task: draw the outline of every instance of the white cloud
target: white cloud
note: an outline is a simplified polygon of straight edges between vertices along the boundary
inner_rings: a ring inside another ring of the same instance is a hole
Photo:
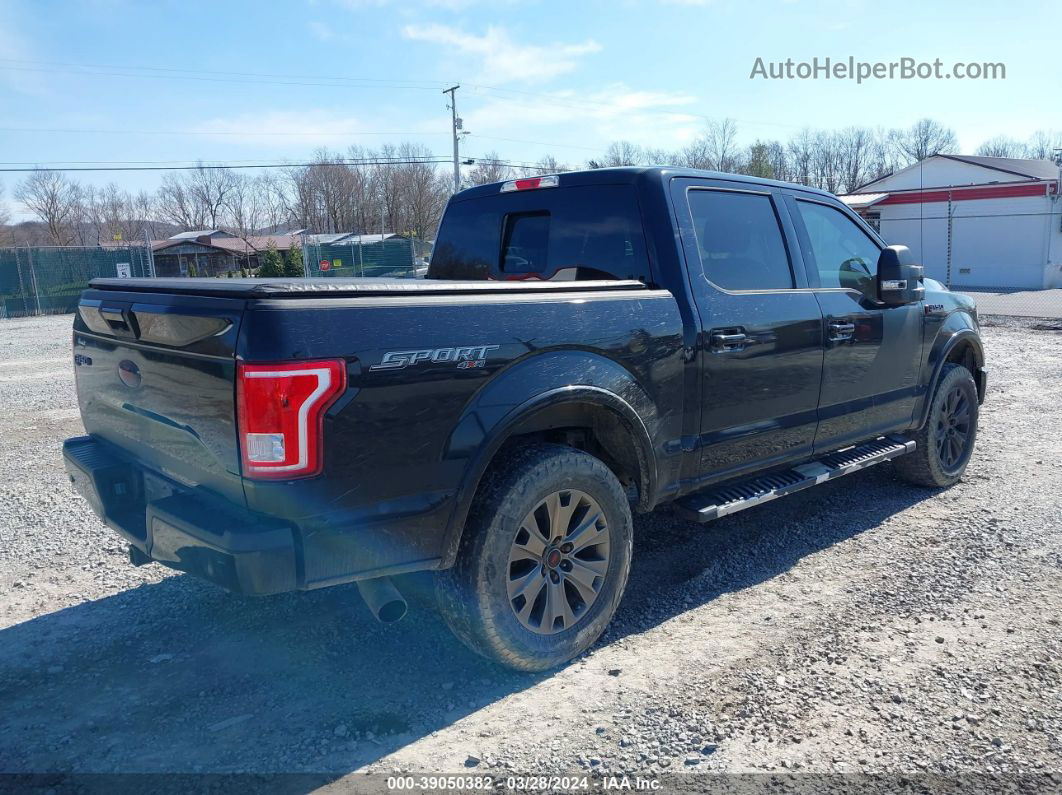
[[[477,59],[480,79],[493,83],[516,81],[528,82],[546,80],[574,70],[582,57],[600,51],[601,47],[593,38],[575,44],[555,43],[541,45],[520,43],[514,40],[504,27],[490,25],[482,36],[468,33],[458,28],[440,24],[406,25],[401,32],[406,38],[417,41],[425,41],[443,45],[452,53]]]
[[[705,119],[697,114],[685,112],[685,108],[696,102],[696,98],[688,94],[632,90],[623,84],[615,84],[592,92],[559,91],[546,94],[503,96],[493,92],[470,93],[487,101],[463,113],[466,128],[472,135],[466,146],[470,154],[482,156],[485,151],[511,149],[511,144],[495,143],[490,136],[537,140],[544,142],[573,145],[569,148],[543,148],[542,153],[554,154],[560,159],[582,160],[591,155],[584,148],[600,146],[601,152],[612,140],[627,140],[651,148],[673,148],[685,144],[703,130]]]

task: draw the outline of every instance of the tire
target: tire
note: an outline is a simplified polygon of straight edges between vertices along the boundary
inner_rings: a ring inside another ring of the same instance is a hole
[[[534,444],[516,448],[485,477],[465,527],[454,567],[437,573],[435,590],[438,607],[452,631],[472,650],[511,668],[539,672],[560,665],[587,650],[602,634],[618,607],[628,579],[632,545],[632,520],[628,498],[618,480],[601,460],[578,450],[558,445]]]
[[[915,452],[894,459],[895,469],[901,478],[916,485],[938,488],[951,486],[960,480],[972,455],[975,444],[979,411],[977,389],[970,371],[959,364],[947,363],[943,369],[926,422],[914,438],[917,445]],[[955,416],[965,416],[965,422],[956,423]],[[965,432],[957,435],[956,428]]]

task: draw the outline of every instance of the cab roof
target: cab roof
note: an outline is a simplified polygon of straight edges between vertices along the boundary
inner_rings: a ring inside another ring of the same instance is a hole
[[[609,184],[631,184],[649,181],[664,182],[675,177],[681,177],[722,180],[776,188],[784,188],[832,198],[835,196],[827,191],[802,185],[741,174],[665,166],[628,166],[563,172],[558,173],[560,187]],[[450,201],[462,201],[468,199],[497,195],[503,182],[496,182],[465,189],[454,195]]]

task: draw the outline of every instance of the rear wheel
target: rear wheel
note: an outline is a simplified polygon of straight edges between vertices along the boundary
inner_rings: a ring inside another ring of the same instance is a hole
[[[928,420],[915,437],[916,451],[895,460],[896,470],[907,481],[928,487],[946,487],[954,484],[962,477],[974,449],[979,411],[977,389],[971,373],[962,365],[947,363],[944,367],[930,410]]]
[[[543,670],[570,660],[591,646],[612,619],[625,587],[631,559],[632,520],[625,490],[605,464],[587,453],[561,446],[538,444],[518,448],[486,478],[466,527],[455,567],[436,575],[436,596],[441,611],[450,627],[471,649],[516,669]]]

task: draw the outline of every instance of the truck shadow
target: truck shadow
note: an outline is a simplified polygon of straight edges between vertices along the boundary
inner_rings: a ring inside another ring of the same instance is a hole
[[[0,631],[0,772],[308,772],[319,785],[374,761],[505,697],[549,678],[504,670],[464,649],[430,608],[429,578],[406,578],[403,585],[411,599],[411,616],[388,628],[375,623],[351,586],[257,600],[232,595],[187,576],[178,575],[47,614]],[[933,495],[931,491],[898,486],[885,466],[701,527],[662,513],[636,519],[635,563],[627,595],[613,626],[594,652],[607,654],[608,644],[627,634],[641,632],[725,592],[742,590],[786,571],[803,557],[876,527],[888,516]],[[288,778],[288,791],[306,791],[312,782]],[[477,764],[462,751],[453,766]],[[502,736],[504,726],[487,729]]]

